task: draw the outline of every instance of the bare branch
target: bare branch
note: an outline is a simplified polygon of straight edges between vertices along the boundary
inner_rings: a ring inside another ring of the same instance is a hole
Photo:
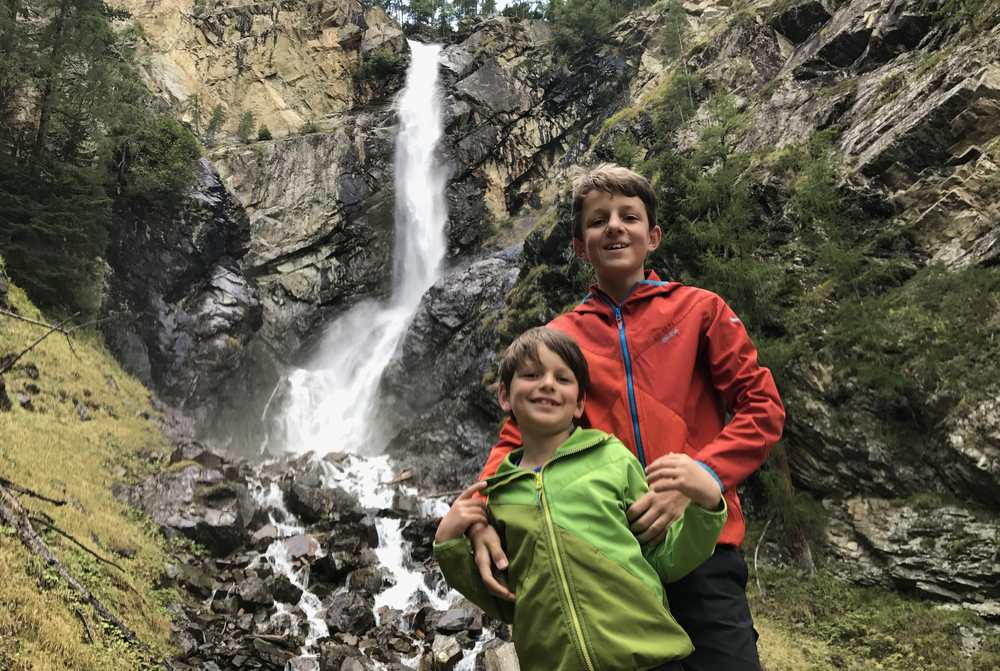
[[[19,353],[5,364],[0,367],[0,375],[13,368],[14,364],[27,353],[32,350],[54,332],[61,331],[64,325],[73,319],[76,315],[76,313],[56,325],[49,328],[49,330],[35,341],[28,347]]]
[[[27,488],[22,487],[5,478],[0,477],[0,484],[10,490],[22,494],[50,503],[57,506],[62,506],[67,503],[65,500],[53,499]]]

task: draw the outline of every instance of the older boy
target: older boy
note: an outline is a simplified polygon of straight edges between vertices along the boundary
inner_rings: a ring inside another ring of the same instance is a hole
[[[520,428],[523,447],[508,454],[488,484],[489,512],[511,558],[508,578],[517,592],[516,605],[492,597],[481,582],[464,534],[470,524],[486,522],[484,500],[474,495],[487,483],[477,483],[463,493],[440,523],[433,548],[448,583],[491,614],[513,624],[513,637],[521,668],[527,671],[681,671],[677,661],[692,652],[691,640],[671,616],[661,583],[677,581],[710,556],[727,517],[719,484],[687,455],[674,454],[669,469],[673,485],[693,499],[680,520],[672,526],[664,542],[644,549],[630,531],[625,509],[648,490],[642,469],[636,458],[617,438],[601,431],[574,426],[582,414],[588,379],[587,362],[576,343],[564,333],[542,327],[528,331],[513,342],[500,359],[499,403]]]
[[[771,446],[780,438],[785,414],[770,371],[758,365],[757,353],[741,321],[717,294],[663,280],[645,269],[646,256],[658,247],[663,232],[655,224],[656,198],[647,179],[625,168],[606,163],[573,182],[573,251],[594,267],[598,282],[577,309],[554,320],[548,325],[574,337],[587,356],[593,380],[583,420],[622,439],[643,464],[650,490],[627,509],[633,530],[642,543],[657,542],[681,515],[689,499],[675,489],[667,472],[672,454],[689,454],[721,484],[729,515],[713,557],[682,580],[666,587],[672,612],[694,642],[695,652],[683,662],[686,671],[756,671],[759,667],[754,630],[745,593],[747,572],[740,548],[746,529],[735,488],[762,464]],[[494,529],[476,524],[470,533],[481,578],[492,594],[509,599],[514,595],[492,576],[492,564],[504,569],[508,563]],[[492,475],[506,454],[521,442],[516,426],[508,421],[486,462],[481,479]]]

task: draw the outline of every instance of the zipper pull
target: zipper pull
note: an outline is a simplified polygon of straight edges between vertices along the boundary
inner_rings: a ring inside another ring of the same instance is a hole
[[[543,482],[541,473],[535,473],[536,489],[536,507],[541,507],[541,500]]]
[[[614,308],[614,312],[616,320],[619,326],[621,326],[622,322],[622,315],[620,307],[616,306]]]

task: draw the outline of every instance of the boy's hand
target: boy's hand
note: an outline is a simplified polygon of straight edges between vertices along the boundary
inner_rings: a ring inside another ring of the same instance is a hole
[[[646,468],[647,481],[652,492],[679,492],[704,508],[713,509],[718,508],[722,493],[720,485],[706,470],[689,456],[681,453],[671,453],[656,460]]]
[[[681,518],[689,501],[688,497],[676,490],[662,491],[655,491],[651,489],[634,502],[627,511],[631,531],[635,534],[640,543],[646,545],[657,545],[665,539],[669,526],[675,521]]]
[[[479,481],[465,489],[455,501],[450,509],[440,522],[435,535],[435,543],[440,543],[457,538],[463,535],[470,526],[480,523],[487,524],[486,506],[487,500],[475,495],[487,486],[485,481]]]
[[[499,536],[494,528],[487,523],[473,525],[468,532],[473,549],[476,564],[484,585],[490,593],[497,597],[511,602],[515,601],[515,595],[493,575],[494,564],[500,571],[506,569],[508,564]]]

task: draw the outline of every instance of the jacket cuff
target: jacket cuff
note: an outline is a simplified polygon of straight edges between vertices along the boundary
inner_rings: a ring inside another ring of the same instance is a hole
[[[433,554],[437,557],[440,555],[454,552],[463,546],[466,551],[471,555],[471,545],[467,537],[463,536],[439,543],[433,543]]]
[[[709,465],[704,462],[700,461],[696,461],[696,463],[708,472],[716,482],[719,486],[721,492],[725,492],[725,487],[722,482],[720,478],[715,471]]]

